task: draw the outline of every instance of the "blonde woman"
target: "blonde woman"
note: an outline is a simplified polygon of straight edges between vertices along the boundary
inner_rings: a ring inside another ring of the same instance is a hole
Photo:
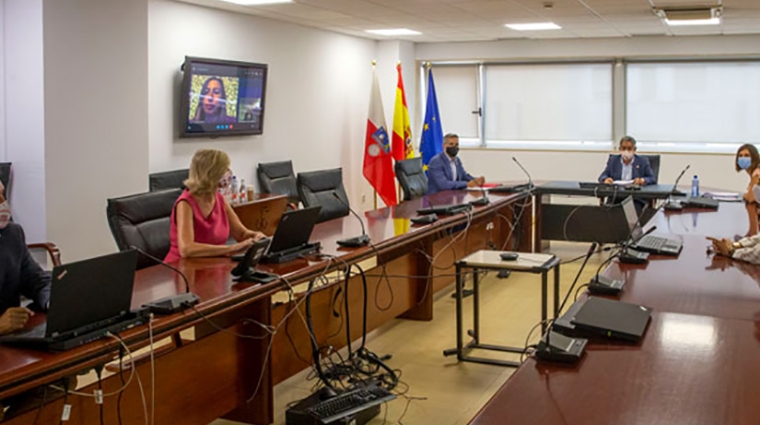
[[[242,224],[234,211],[227,203],[219,191],[229,185],[230,173],[230,160],[227,154],[218,150],[204,149],[196,152],[193,157],[189,172],[189,179],[185,181],[186,189],[175,203],[171,218],[170,236],[171,248],[164,261],[171,262],[184,258],[226,256],[242,252],[252,245],[254,241],[264,237],[262,233],[249,230]],[[225,245],[231,235],[238,243],[231,245]]]

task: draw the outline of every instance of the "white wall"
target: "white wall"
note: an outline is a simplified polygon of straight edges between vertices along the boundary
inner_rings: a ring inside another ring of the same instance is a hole
[[[5,0],[0,0],[0,162],[6,161],[6,150],[5,135],[6,131],[5,124],[5,41],[6,37],[4,32],[5,28]]]
[[[4,110],[0,108],[0,122],[4,122],[3,141],[0,145],[4,159],[13,163],[13,178],[11,203],[14,219],[24,227],[28,242],[46,241],[44,138],[43,32],[42,11],[42,0],[4,0],[2,21],[3,69],[4,90],[0,90]]]
[[[487,60],[491,61],[569,59],[576,58],[658,58],[740,56],[760,56],[760,36],[756,35],[735,36],[681,37],[646,37],[595,39],[521,40],[455,43],[422,43],[416,45],[415,54],[418,62],[429,60],[438,61]],[[474,174],[483,174],[491,181],[522,179],[523,175],[510,159],[513,155],[519,158],[530,171],[535,180],[565,179],[570,180],[595,180],[604,167],[608,152],[559,152],[490,150],[464,150],[461,154],[469,171]],[[663,154],[660,175],[660,182],[673,181],[685,164],[692,164],[688,175],[681,182],[688,184],[693,174],[699,174],[702,185],[731,190],[745,190],[747,182],[746,177],[735,172],[733,168],[733,154]],[[443,122],[444,132],[456,132],[456,129],[448,128]]]
[[[148,170],[148,0],[45,0],[43,9],[44,43],[46,205],[48,238],[61,246],[65,262],[116,251],[116,247],[109,231],[105,211],[107,198],[144,191]]]
[[[188,167],[192,154],[199,148],[217,148],[231,154],[233,171],[249,183],[253,182],[256,163],[292,159],[296,172],[342,167],[345,184],[353,205],[360,209],[372,208],[371,189],[362,176],[363,151],[371,78],[371,62],[375,55],[376,42],[256,17],[163,0],[152,0],[149,5],[149,55],[150,172]],[[222,59],[267,63],[269,68],[263,136],[256,136],[210,139],[177,139],[177,130],[179,99],[180,68],[186,55]],[[142,187],[147,188],[147,178]]]

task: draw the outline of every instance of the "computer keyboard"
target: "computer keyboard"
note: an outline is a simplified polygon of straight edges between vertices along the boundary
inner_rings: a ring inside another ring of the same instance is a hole
[[[636,243],[637,248],[644,248],[658,251],[662,249],[669,241],[667,238],[648,235],[644,237]]]
[[[386,389],[373,385],[344,393],[330,399],[322,401],[310,407],[307,411],[310,415],[318,419],[323,423],[330,423],[336,420],[359,412],[373,406],[387,402],[397,397]]]

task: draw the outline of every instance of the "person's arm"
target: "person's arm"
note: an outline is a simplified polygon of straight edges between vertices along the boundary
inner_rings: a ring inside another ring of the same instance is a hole
[[[752,174],[749,186],[747,191],[742,198],[747,202],[756,202],[757,200],[755,199],[754,192],[753,188],[760,183],[760,170],[755,170]]]
[[[756,245],[749,247],[735,249],[728,255],[732,258],[754,264],[760,264],[760,245]]]
[[[465,189],[467,186],[467,182],[463,181],[454,181],[447,179],[445,172],[443,167],[449,166],[449,164],[445,164],[444,162],[439,160],[440,161],[430,161],[428,172],[428,179],[434,182],[435,186],[442,190],[448,190]]]
[[[20,293],[29,299],[33,301],[32,310],[42,311],[46,311],[49,305],[50,295],[51,276],[50,273],[42,269],[39,265],[32,257],[30,252],[26,250],[21,266],[20,277]]]
[[[458,173],[459,179],[468,182],[477,178],[473,176],[468,173],[465,169],[461,160],[462,159],[457,159]]]
[[[612,176],[612,163],[614,156],[610,156],[606,165],[605,169],[601,174],[598,179],[599,183],[603,183],[608,179],[614,179]]]
[[[644,181],[646,185],[656,184],[656,180],[652,169],[648,159],[643,157],[638,157],[642,159],[641,163],[642,162],[640,170],[641,170],[641,177]]]
[[[253,244],[253,239],[245,240],[233,245],[216,245],[204,244],[195,242],[193,222],[194,218],[192,209],[188,203],[183,201],[177,203],[176,208],[175,218],[177,222],[177,242],[181,258],[225,256],[231,255],[243,251]]]
[[[230,225],[230,231],[231,235],[236,241],[241,242],[249,239],[258,240],[266,236],[263,233],[251,230],[245,227],[242,223],[232,207],[225,201],[225,207]]]

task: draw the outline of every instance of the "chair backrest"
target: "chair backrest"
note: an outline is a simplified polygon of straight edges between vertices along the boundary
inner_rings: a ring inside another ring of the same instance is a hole
[[[293,170],[292,161],[283,161],[267,163],[259,163],[257,167],[257,175],[261,192],[266,193],[284,195],[288,197],[289,202],[297,204],[300,200],[300,198],[297,186],[296,177]]]
[[[114,199],[107,199],[107,217],[113,236],[120,251],[128,250],[132,246],[137,247],[158,258],[162,259],[167,255],[170,248],[170,218],[175,202],[182,193],[182,189],[168,189],[170,190],[148,192]],[[138,256],[138,269],[153,265],[153,261],[142,256]]]
[[[12,163],[8,162],[3,162],[5,163],[0,163],[0,180],[5,188],[5,192],[4,195],[6,199],[10,199],[11,184],[12,172]]]
[[[404,196],[403,200],[410,200],[424,195],[427,191],[428,185],[427,178],[423,170],[422,161],[421,157],[409,159],[395,162],[395,170],[396,176],[403,190]]]
[[[655,179],[655,183],[659,181],[660,159],[661,159],[660,155],[639,155],[641,156],[648,159]]]
[[[301,200],[306,208],[317,206],[322,206],[317,222],[321,222],[348,215],[349,211],[348,205],[349,203],[342,180],[342,168],[336,169],[299,173],[297,179],[297,185]],[[335,198],[334,194],[338,195],[342,202]]]
[[[189,176],[189,169],[182,169],[180,170],[176,170],[163,172],[153,173],[149,175],[149,188],[150,192],[171,189],[185,189],[184,182]]]

